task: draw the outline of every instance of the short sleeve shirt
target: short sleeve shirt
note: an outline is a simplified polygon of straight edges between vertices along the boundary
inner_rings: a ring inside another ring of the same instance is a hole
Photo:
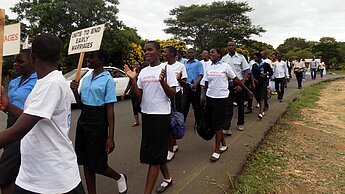
[[[203,61],[199,61],[203,64],[204,75],[205,75],[207,70],[210,65],[211,67],[212,61],[210,60],[206,61],[202,60]],[[204,77],[203,77],[200,83],[200,85],[205,86],[205,81]]]
[[[181,63],[177,61],[174,64],[170,65],[169,65],[171,69],[175,72],[176,78],[177,76],[181,71],[182,73],[182,77],[180,78],[184,79],[187,78],[187,74],[186,69],[184,65],[184,64]],[[182,90],[182,88],[180,84],[178,84],[178,86],[176,88],[176,92],[178,92]],[[167,64],[166,62],[165,64]]]
[[[185,67],[187,71],[187,81],[189,84],[193,84],[198,78],[198,76],[203,76],[204,73],[203,66],[198,60],[195,59],[191,61],[187,61],[185,64]]]
[[[206,96],[213,98],[227,98],[229,94],[228,85],[228,78],[235,79],[236,75],[232,69],[227,63],[218,62],[214,64],[214,63],[210,66],[209,67],[206,72],[205,79],[208,83],[208,88],[206,94]]]
[[[14,105],[23,110],[25,101],[35,85],[37,80],[37,74],[35,73],[33,73],[29,76],[30,77],[21,83],[22,76],[20,76],[12,80],[11,81],[9,84],[8,95],[10,102]]]
[[[174,87],[178,86],[178,84],[174,70],[168,65],[161,63],[160,65],[154,66],[148,66],[141,70],[139,74],[137,82],[138,88],[142,90],[142,94],[141,109],[142,112],[148,114],[158,114],[165,115],[170,114],[171,110],[170,101],[163,89],[159,80],[159,76],[161,72],[161,70],[167,67],[167,83],[170,87]]]
[[[249,66],[244,56],[238,53],[236,53],[232,56],[231,56],[228,54],[227,54],[221,59],[221,63],[222,62],[228,63],[235,73],[237,77],[241,80],[243,79],[243,72],[248,69],[249,69]]]
[[[93,72],[88,76],[84,78],[82,84],[80,92],[81,100],[84,105],[93,106],[104,106],[105,104],[117,102],[116,93],[116,86],[114,81],[111,75],[106,71],[104,71],[92,79],[93,75]]]
[[[36,193],[67,193],[78,185],[81,181],[76,156],[72,142],[69,138],[71,111],[71,103],[69,95],[69,87],[61,72],[55,70],[44,77],[38,80],[35,86],[25,102],[24,110],[24,114],[41,117],[34,127],[27,133],[21,141],[20,151],[21,153],[21,164],[15,184],[24,189]]]

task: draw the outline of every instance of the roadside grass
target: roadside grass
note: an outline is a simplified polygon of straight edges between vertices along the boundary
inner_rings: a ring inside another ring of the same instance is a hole
[[[313,157],[313,156],[307,153],[303,154],[291,153],[284,153],[279,149],[287,143],[292,143],[292,147],[299,147],[300,145],[295,145],[291,142],[287,142],[287,138],[286,134],[287,130],[291,130],[291,123],[295,121],[300,121],[304,119],[303,115],[301,113],[301,109],[308,108],[317,107],[317,102],[320,98],[320,91],[327,86],[327,82],[322,82],[318,84],[308,87],[298,96],[294,102],[290,103],[285,116],[276,124],[272,128],[267,134],[265,138],[256,151],[249,159],[241,174],[233,180],[229,176],[229,190],[225,191],[223,186],[224,193],[246,194],[257,193],[274,193],[278,185],[286,185],[288,188],[290,183],[286,183],[286,180],[297,179],[301,178],[297,175],[292,173],[288,174],[288,178],[286,179],[286,175],[280,173],[288,166],[283,157],[294,157],[302,159]],[[345,176],[345,167],[339,169],[338,176]]]
[[[318,84],[308,87],[302,92],[300,94],[296,99],[294,102],[290,103],[288,108],[287,111],[287,116],[292,119],[295,120],[303,120],[303,115],[301,114],[301,110],[305,108],[312,108],[317,106],[316,102],[320,99],[320,91],[325,88],[328,82],[328,80]]]
[[[345,74],[345,69],[328,69],[327,72],[327,74],[333,73],[338,74]]]

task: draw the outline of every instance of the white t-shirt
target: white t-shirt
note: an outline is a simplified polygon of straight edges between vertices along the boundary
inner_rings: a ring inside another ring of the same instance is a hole
[[[224,62],[230,65],[230,66],[233,70],[238,78],[241,80],[243,79],[243,73],[244,71],[249,69],[249,65],[244,56],[236,52],[233,56],[231,56],[228,54],[225,55],[221,60],[221,62]]]
[[[205,75],[207,70],[210,65],[211,67],[212,61],[210,60],[206,61],[202,60],[200,62],[202,63],[204,71],[204,75]],[[200,82],[200,85],[205,86],[205,81],[204,76]]]
[[[228,63],[218,62],[216,64],[212,64],[207,70],[205,75],[205,79],[208,83],[208,88],[206,94],[206,96],[213,98],[227,98],[229,94],[228,85],[228,78],[235,79],[236,75]]]
[[[141,70],[139,74],[137,84],[139,89],[142,89],[143,93],[142,92],[141,110],[143,113],[150,114],[170,114],[171,110],[170,101],[163,89],[159,81],[159,77],[161,70],[167,67],[167,84],[171,87],[178,86],[178,84],[174,70],[168,65],[161,63],[162,64],[152,67],[153,66],[148,66]]]
[[[177,61],[173,64],[168,66],[172,67],[170,68],[175,72],[176,78],[177,76],[180,72],[182,72],[182,76],[181,79],[187,78],[187,74],[186,69],[184,65],[184,64],[181,63]],[[178,91],[182,90],[182,88],[180,84],[178,82],[178,86],[176,88],[176,92],[180,92]],[[167,64],[166,62],[165,64]]]
[[[55,70],[44,77],[38,80],[35,86],[25,102],[24,109],[24,114],[41,117],[42,119],[38,121],[36,125],[27,133],[21,141],[21,165],[15,184],[26,190],[37,193],[67,193],[76,187],[81,181],[78,168],[76,155],[73,146],[72,142],[68,137],[70,126],[71,110],[70,106],[69,87],[61,72]]]

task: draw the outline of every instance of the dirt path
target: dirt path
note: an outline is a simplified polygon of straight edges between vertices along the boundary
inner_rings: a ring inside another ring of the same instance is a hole
[[[328,86],[321,91],[321,97],[315,108],[301,110],[304,117],[303,121],[293,122],[290,129],[286,131],[286,138],[274,149],[282,153],[287,166],[281,170],[283,177],[277,188],[275,189],[277,193],[345,193],[345,80],[339,80],[334,82],[330,82]]]

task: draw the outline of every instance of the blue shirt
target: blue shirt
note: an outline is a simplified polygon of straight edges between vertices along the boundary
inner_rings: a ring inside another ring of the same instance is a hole
[[[202,63],[199,61],[195,59],[192,61],[187,61],[185,64],[186,69],[187,73],[187,81],[189,84],[193,84],[198,78],[198,76],[203,76],[204,72]]]
[[[88,76],[83,79],[80,92],[81,100],[84,105],[93,106],[103,106],[108,103],[112,103],[117,102],[116,93],[116,84],[113,79],[109,72],[105,71],[98,75],[93,79],[92,80],[93,74],[93,72]]]
[[[9,85],[8,94],[9,99],[12,104],[23,110],[24,108],[24,104],[28,96],[34,87],[36,83],[37,79],[37,75],[36,73],[32,73],[28,79],[27,79],[22,83],[20,83],[22,78],[22,76],[20,76],[10,81]]]

